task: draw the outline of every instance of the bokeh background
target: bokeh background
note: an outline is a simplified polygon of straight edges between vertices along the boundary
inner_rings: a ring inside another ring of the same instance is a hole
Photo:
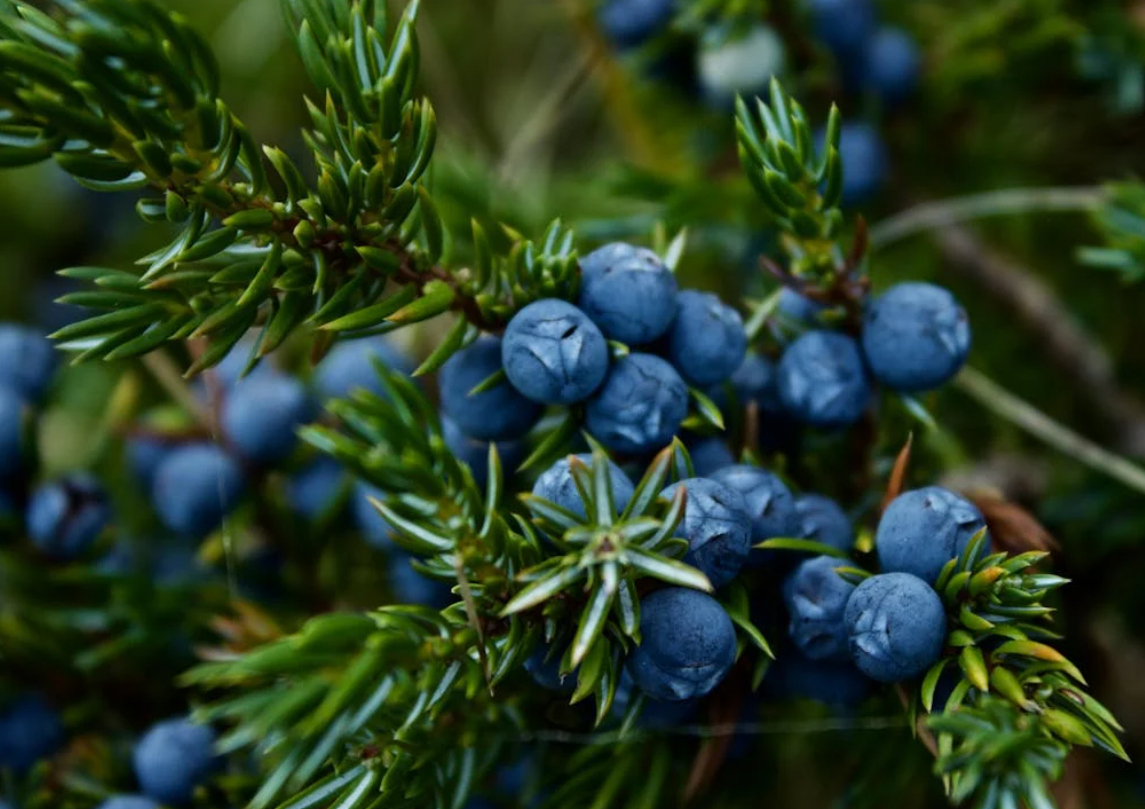
[[[873,251],[869,268],[876,290],[902,279],[933,279],[953,290],[969,311],[975,333],[971,364],[1055,420],[1121,455],[1145,462],[1145,283],[1079,261],[1079,248],[1103,244],[1103,232],[1084,210],[1046,211],[1059,187],[1073,204],[1106,182],[1132,180],[1145,167],[1145,4],[1134,0],[920,0],[881,3],[882,18],[909,31],[921,48],[922,70],[915,95],[890,109],[853,90],[794,0],[726,2],[726,13],[758,11],[784,43],[782,79],[820,124],[834,99],[847,119],[875,126],[889,153],[885,182],[857,208],[872,226],[926,202],[1007,189],[1038,189],[1014,197],[1029,210],[912,234]],[[731,113],[697,94],[691,68],[700,31],[681,31],[666,70],[641,54],[619,54],[607,45],[585,0],[424,0],[420,26],[424,92],[433,99],[441,130],[432,184],[453,231],[465,232],[470,216],[495,218],[533,235],[557,215],[576,228],[586,248],[612,238],[647,239],[657,227],[670,234],[688,227],[688,250],[680,271],[690,283],[719,291],[727,300],[762,297],[771,287],[757,257],[775,249],[766,232],[766,218],[737,169]],[[1055,568],[1074,581],[1062,596],[1067,652],[1089,675],[1095,692],[1125,723],[1130,754],[1145,756],[1145,495],[1042,443],[965,392],[954,388],[925,403],[940,427],[915,427],[921,467],[952,469],[961,486],[997,488],[1032,512],[1062,547]],[[68,289],[53,271],[74,265],[124,266],[164,240],[163,228],[141,224],[131,198],[86,192],[50,164],[0,174],[0,316],[56,329],[76,314],[52,301]],[[260,138],[302,158],[304,71],[291,50],[275,0],[171,0],[211,41],[221,63],[226,101]],[[78,458],[95,457],[115,426],[108,409],[140,413],[164,395],[138,366],[96,364],[67,370],[40,433],[47,469],[75,468]],[[824,793],[839,794],[838,772],[821,784],[783,769],[805,745],[818,745],[828,757],[849,746],[868,745],[862,790],[881,791],[901,805],[925,805],[936,799],[924,752],[876,768],[878,731],[812,738],[793,730],[775,746],[775,758],[749,767],[780,805],[831,805]],[[1074,759],[1061,794],[1062,806],[1145,806],[1145,770],[1082,754]],[[426,346],[434,337],[424,329],[405,338]]]

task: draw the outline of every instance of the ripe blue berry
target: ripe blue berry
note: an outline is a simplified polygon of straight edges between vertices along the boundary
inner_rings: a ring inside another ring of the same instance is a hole
[[[985,527],[984,516],[974,504],[950,490],[935,486],[904,492],[892,501],[882,516],[876,533],[876,546],[881,569],[885,572],[905,572],[931,583],[935,581],[944,565],[951,559],[960,556],[974,535]]]
[[[99,805],[98,809],[161,809],[158,803],[144,796],[132,795],[118,795],[107,798],[104,802]]]
[[[0,768],[10,768],[17,771],[27,770],[37,761],[55,753],[64,742],[64,728],[59,714],[38,694],[25,694],[17,697],[0,710]]]
[[[851,657],[856,666],[869,677],[882,683],[895,683],[916,678],[923,674],[938,660],[945,643],[947,619],[943,604],[937,593],[923,580],[907,573],[895,572],[872,576],[864,581],[855,589],[847,603],[844,618],[848,634]]]
[[[772,414],[782,412],[782,405],[778,393],[776,368],[770,360],[750,351],[729,379],[711,388],[708,394],[725,414],[729,408],[729,397],[726,389],[729,383],[735,398],[736,407],[742,410],[752,403],[756,405],[761,413]]]
[[[235,507],[245,491],[246,481],[243,472],[237,463],[218,446],[206,444],[194,444],[173,449],[157,468],[152,489],[152,502],[160,519],[167,528],[179,534],[200,539],[215,530],[222,522],[225,516]]]
[[[159,465],[172,448],[168,442],[156,438],[145,436],[137,436],[127,439],[125,446],[126,460],[133,476],[144,491],[149,491],[153,483],[155,474]]]
[[[183,805],[190,802],[196,787],[205,782],[219,762],[214,753],[215,733],[208,727],[194,724],[184,717],[160,722],[152,726],[136,744],[133,754],[134,769],[142,792],[160,803],[176,805]]]
[[[403,351],[385,337],[374,337],[361,339],[343,341],[336,344],[315,368],[313,379],[314,386],[322,398],[347,398],[355,389],[363,389],[382,396],[386,393],[375,368],[375,363],[396,372],[409,375],[415,367]]]
[[[786,484],[777,476],[760,468],[746,464],[738,464],[718,471],[712,476],[714,480],[738,493],[742,497],[746,511],[751,521],[751,543],[755,544],[772,538],[797,536],[799,523],[793,496]]]
[[[685,516],[676,530],[676,535],[688,540],[689,549],[683,560],[703,572],[715,587],[721,587],[734,579],[743,566],[751,549],[751,521],[743,498],[740,493],[715,480],[703,478],[690,478],[669,486],[661,492],[660,497],[670,499],[681,486],[686,490]]]
[[[780,292],[777,306],[777,310],[788,319],[797,324],[812,325],[818,322],[818,317],[825,309],[824,305],[788,287],[783,287]]]
[[[861,704],[871,692],[872,681],[862,674],[849,659],[844,662],[825,660],[810,660],[794,648],[783,648],[777,652],[777,660],[769,670],[763,684],[763,692],[769,697],[781,699],[810,699],[837,709],[851,709]]]
[[[820,494],[808,493],[795,497],[795,508],[798,515],[799,525],[798,536],[819,542],[844,551],[849,551],[854,543],[854,532],[850,519],[838,504],[833,500]]]
[[[665,701],[678,701],[701,697],[709,693],[727,675],[735,661],[736,639],[734,627],[723,607],[713,598],[705,593],[684,588],[670,587],[653,592],[641,600],[641,643],[628,657],[627,670],[638,687],[652,698]]]
[[[441,409],[467,436],[488,441],[498,441],[519,438],[527,433],[541,415],[542,407],[527,398],[506,381],[502,381],[493,388],[474,395],[468,394],[472,389],[502,368],[502,349],[500,339],[486,335],[452,356],[442,367],[439,376]]]
[[[678,312],[668,333],[668,357],[684,378],[699,386],[713,385],[730,377],[742,363],[746,353],[747,342],[741,317],[734,309],[722,303],[716,295],[692,290],[685,290],[678,294]]]
[[[346,470],[336,461],[328,456],[321,456],[293,475],[289,480],[287,486],[287,495],[292,509],[312,521],[328,516],[332,508],[341,502],[347,482]]]
[[[510,384],[528,399],[543,404],[570,404],[584,400],[603,383],[609,364],[609,349],[600,329],[580,309],[561,299],[543,299],[532,303],[522,309],[510,320],[501,343],[502,359]]]
[[[810,5],[817,35],[846,67],[860,54],[875,31],[877,16],[871,0],[812,0]]]
[[[228,392],[236,386],[244,384],[251,379],[266,374],[276,373],[274,366],[266,358],[257,364],[243,377],[243,373],[249,363],[252,352],[255,348],[256,340],[249,336],[243,338],[232,347],[219,363],[212,368],[211,372],[224,393]]]
[[[316,415],[316,408],[306,389],[298,380],[284,374],[272,373],[259,375],[246,380],[231,391],[224,401],[221,417],[223,431],[230,444],[246,459],[257,464],[270,465],[282,461],[293,451],[298,442],[297,429]]]
[[[654,730],[661,730],[673,728],[688,720],[699,704],[699,699],[664,701],[647,696],[636,723],[637,727]],[[619,722],[624,719],[635,696],[637,687],[629,672],[625,669],[617,686],[610,711],[610,717]]]
[[[969,322],[965,311],[947,290],[930,283],[900,283],[872,301],[865,312],[862,335],[863,349],[872,374],[891,389],[906,392],[926,391],[940,386],[957,374],[966,360],[971,341]]]
[[[384,500],[384,492],[366,483],[359,481],[354,486],[351,503],[352,513],[357,526],[370,546],[386,549],[392,547],[392,528],[370,502],[370,498]]]
[[[0,387],[0,480],[16,478],[26,468],[26,454],[27,420],[29,416],[28,406],[22,398],[9,390]]]
[[[847,631],[843,618],[848,599],[855,587],[836,573],[835,569],[845,562],[828,556],[818,556],[802,562],[788,578],[784,586],[784,597],[789,616],[789,636],[801,653],[809,659],[844,661],[849,660]]]
[[[612,243],[592,252],[581,261],[582,277],[578,305],[597,325],[606,337],[631,345],[642,345],[657,339],[667,331],[677,311],[677,283],[674,276],[652,250],[623,243]]]
[[[865,123],[849,123],[843,125],[840,133],[839,152],[844,168],[841,202],[846,206],[862,204],[881,188],[887,172],[888,161],[884,144],[877,130]]]
[[[590,433],[605,446],[611,449],[634,454],[653,451],[669,443],[687,414],[688,392],[684,381],[669,363],[652,355],[635,353],[614,362],[603,386],[589,402],[586,411],[586,425]]]
[[[617,47],[623,49],[637,46],[650,38],[669,24],[675,9],[675,0],[606,0],[598,9],[598,20],[607,38]]]
[[[718,437],[709,437],[690,442],[687,446],[688,453],[691,460],[695,477],[710,477],[720,470],[735,463],[735,458],[726,441]],[[683,463],[683,456],[677,452],[676,463],[677,474],[682,475],[686,473],[686,467]]]
[[[91,475],[80,473],[38,487],[31,496],[26,513],[26,526],[30,540],[45,555],[58,560],[70,560],[84,553],[96,540],[111,518],[111,510],[104,487]]]
[[[772,78],[782,72],[785,60],[785,49],[782,40],[773,28],[763,25],[755,25],[743,31],[729,33],[712,28],[702,39],[697,56],[697,71],[701,87],[707,99],[717,106],[731,106],[738,94],[746,98],[765,93]]]
[[[587,517],[584,504],[571,473],[568,458],[563,458],[557,461],[538,478],[532,489],[533,494],[548,500],[583,518]],[[615,464],[609,461],[609,474],[613,504],[618,513],[624,510],[634,493],[634,486],[630,478]],[[593,469],[593,458],[589,453],[575,456],[591,470]]]
[[[919,50],[916,42],[905,30],[892,27],[883,27],[877,32],[868,44],[866,56],[865,79],[869,86],[889,105],[900,103],[913,93],[917,84],[921,61]]]
[[[56,351],[50,341],[34,329],[11,323],[2,323],[0,327],[0,386],[30,402],[38,401],[49,388],[57,363]]]
[[[786,349],[780,362],[778,386],[781,398],[787,411],[802,422],[821,427],[834,427],[852,424],[860,418],[871,400],[872,392],[859,348],[855,340],[841,333],[818,330],[804,333]]]
[[[412,566],[413,557],[394,547],[389,554],[389,583],[394,595],[399,603],[423,605],[438,609],[445,608],[452,600],[451,588],[445,582],[423,575]]]
[[[491,442],[483,441],[466,436],[451,419],[441,417],[442,433],[446,445],[457,458],[468,466],[478,486],[483,487],[487,484],[489,447]],[[520,463],[525,459],[527,447],[522,440],[496,442],[497,449],[505,478],[509,478]]]
[[[538,685],[548,690],[567,693],[575,690],[576,682],[575,672],[562,677],[560,671],[562,655],[546,644],[542,642],[526,661],[524,667]]]

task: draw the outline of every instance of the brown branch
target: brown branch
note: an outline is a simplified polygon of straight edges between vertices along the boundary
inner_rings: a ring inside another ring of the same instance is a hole
[[[916,735],[935,759],[939,757],[937,742],[932,732],[925,722],[925,716],[920,714],[916,719]],[[909,710],[910,698],[904,687],[900,684],[895,687],[897,693],[904,710]]]

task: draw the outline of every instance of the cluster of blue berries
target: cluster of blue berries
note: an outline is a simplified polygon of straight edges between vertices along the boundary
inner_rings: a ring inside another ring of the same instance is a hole
[[[747,342],[740,314],[713,295],[693,290],[679,291],[674,275],[651,249],[615,242],[592,252],[581,261],[582,279],[577,305],[558,299],[542,299],[525,306],[512,318],[501,338],[486,335],[453,356],[440,370],[439,387],[447,439],[462,456],[476,455],[482,447],[466,442],[498,442],[503,457],[520,455],[520,442],[540,418],[546,405],[582,407],[586,429],[606,448],[628,456],[643,457],[666,446],[677,433],[688,412],[689,385],[704,389],[727,380],[743,362]],[[505,378],[490,387],[481,384],[503,372]]]
[[[879,25],[877,10],[872,0],[810,0],[809,5],[816,33],[833,55],[845,86],[854,91],[869,91],[876,95],[884,105],[890,106],[906,100],[915,91],[921,67],[921,55],[917,44],[911,35],[901,28]]]
[[[970,346],[970,325],[965,311],[949,291],[929,283],[911,282],[898,284],[865,305],[859,337],[818,327],[807,330],[785,348],[776,372],[777,395],[786,413],[805,424],[829,428],[854,424],[866,411],[873,397],[873,381],[899,393],[912,394],[936,389],[956,375],[965,362]],[[786,308],[781,298],[781,311],[818,318],[814,302],[801,300],[796,293],[789,293]]]

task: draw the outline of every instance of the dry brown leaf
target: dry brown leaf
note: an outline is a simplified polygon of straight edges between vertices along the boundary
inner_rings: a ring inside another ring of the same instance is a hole
[[[977,490],[966,493],[967,497],[977,506],[984,516],[994,546],[998,550],[1013,554],[1034,551],[1057,552],[1060,547],[1056,541],[1034,516],[1020,506],[1006,500],[997,493],[984,490]]]
[[[880,508],[880,513],[886,510],[889,505],[903,490],[910,460],[913,441],[913,433],[909,433],[905,444],[897,456]]]

